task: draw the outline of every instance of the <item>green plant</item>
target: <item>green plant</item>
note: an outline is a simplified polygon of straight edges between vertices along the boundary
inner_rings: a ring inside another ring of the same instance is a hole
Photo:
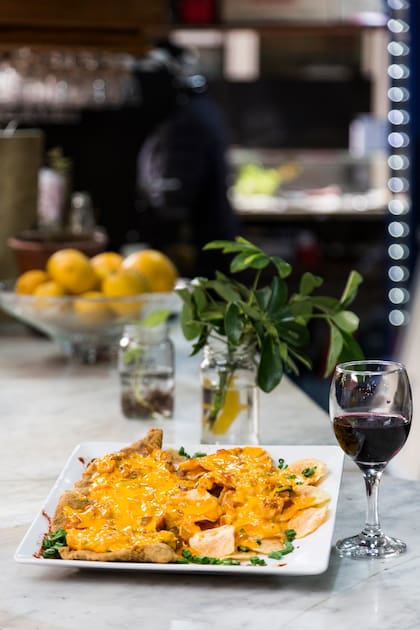
[[[292,271],[291,265],[277,256],[271,256],[255,245],[242,237],[237,237],[235,241],[211,241],[203,249],[220,249],[224,254],[233,255],[230,265],[231,274],[246,271],[254,272],[251,287],[216,270],[214,279],[198,278],[192,281],[191,287],[176,290],[182,300],[181,323],[183,334],[187,340],[194,341],[192,355],[196,354],[215,336],[224,340],[228,347],[233,348],[245,344],[253,344],[256,349],[257,376],[256,385],[265,392],[270,392],[279,384],[285,372],[299,374],[299,364],[312,368],[310,359],[304,350],[311,342],[309,324],[314,319],[324,320],[329,329],[329,341],[325,375],[329,375],[338,361],[363,358],[362,350],[353,336],[359,325],[359,317],[348,308],[356,296],[362,277],[357,271],[351,271],[340,298],[316,295],[315,291],[323,284],[323,279],[309,272],[304,273],[300,280],[299,291],[290,295],[287,280]],[[226,373],[221,376],[219,389],[215,395],[216,405],[213,411],[213,417],[220,410],[224,400]],[[270,267],[274,276],[268,281],[264,281],[262,272]]]

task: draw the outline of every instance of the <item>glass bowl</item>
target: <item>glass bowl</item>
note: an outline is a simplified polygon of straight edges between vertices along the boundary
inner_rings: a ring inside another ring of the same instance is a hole
[[[108,297],[90,298],[74,295],[54,297],[16,294],[14,290],[15,280],[0,281],[0,307],[7,313],[23,323],[40,332],[45,334],[58,343],[67,356],[76,358],[84,363],[94,363],[100,358],[109,358],[115,353],[124,325],[138,320],[153,310],[168,309],[174,314],[180,311],[181,301],[175,292],[165,293],[146,293],[125,297]]]

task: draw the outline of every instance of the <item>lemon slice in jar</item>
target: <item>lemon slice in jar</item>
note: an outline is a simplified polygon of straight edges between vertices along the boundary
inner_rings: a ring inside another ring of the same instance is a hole
[[[229,387],[226,393],[224,404],[211,427],[212,434],[225,434],[243,409],[244,411],[249,406],[240,402],[240,392],[237,388]]]

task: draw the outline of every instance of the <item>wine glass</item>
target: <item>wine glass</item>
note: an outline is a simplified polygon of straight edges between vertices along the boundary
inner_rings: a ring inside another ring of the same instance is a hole
[[[412,401],[410,383],[404,366],[398,362],[381,360],[366,360],[337,364],[331,385],[329,407],[335,435],[340,447],[361,469],[365,481],[367,500],[366,523],[360,534],[337,541],[336,548],[339,555],[354,558],[377,557],[382,558],[395,556],[406,551],[406,544],[400,540],[385,535],[380,526],[378,508],[378,495],[381,476],[387,464],[399,451],[406,441],[410,430],[412,414]]]

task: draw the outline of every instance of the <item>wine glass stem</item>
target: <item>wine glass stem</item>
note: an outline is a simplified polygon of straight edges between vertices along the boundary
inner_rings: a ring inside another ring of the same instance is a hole
[[[380,526],[378,508],[378,504],[379,488],[382,472],[374,469],[369,468],[369,469],[363,471],[363,474],[365,482],[367,501],[366,519],[365,526],[362,533],[367,536],[372,537],[382,534]]]

